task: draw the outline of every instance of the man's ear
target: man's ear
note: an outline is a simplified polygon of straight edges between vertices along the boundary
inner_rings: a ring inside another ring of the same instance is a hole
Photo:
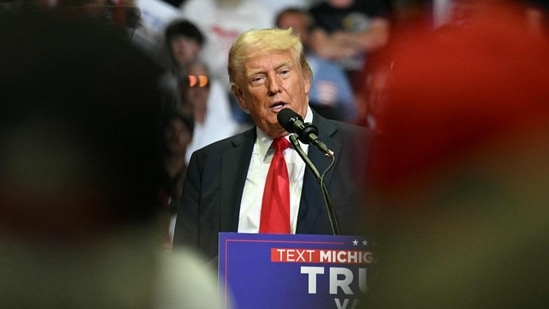
[[[308,75],[304,77],[304,90],[307,95],[309,95],[312,85],[312,77]]]
[[[247,106],[242,90],[238,86],[233,84],[231,87],[232,92],[236,98],[239,104],[240,108],[246,111],[247,110],[248,110]]]

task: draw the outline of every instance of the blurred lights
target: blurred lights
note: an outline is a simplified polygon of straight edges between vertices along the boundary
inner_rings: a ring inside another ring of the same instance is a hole
[[[209,80],[208,76],[202,75],[188,75],[188,86],[192,88],[195,87],[203,88],[208,86],[209,84]]]

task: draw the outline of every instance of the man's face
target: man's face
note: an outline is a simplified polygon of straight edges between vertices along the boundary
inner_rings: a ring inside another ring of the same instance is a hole
[[[179,35],[171,39],[170,45],[174,59],[177,64],[178,65],[182,66],[193,60],[197,58],[201,50],[201,47],[196,40]]]
[[[171,154],[180,155],[184,155],[187,147],[190,143],[192,139],[192,134],[189,129],[182,120],[175,118],[170,121],[169,125],[165,128],[164,135],[165,142],[167,146],[168,150]]]
[[[304,118],[308,107],[308,96],[310,89],[309,77],[305,76],[299,64],[294,58],[290,51],[276,51],[249,58],[244,66],[243,76],[237,81],[238,87],[235,92],[241,107],[249,112],[256,125],[273,139],[287,134],[277,121],[277,113],[284,108],[290,108],[296,112]]]

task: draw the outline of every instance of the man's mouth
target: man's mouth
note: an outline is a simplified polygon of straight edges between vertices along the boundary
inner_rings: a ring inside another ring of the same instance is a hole
[[[287,104],[283,102],[276,102],[269,107],[271,108],[269,109],[278,111],[284,108]]]

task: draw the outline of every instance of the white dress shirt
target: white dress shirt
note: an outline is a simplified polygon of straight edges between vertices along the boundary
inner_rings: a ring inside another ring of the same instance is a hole
[[[257,128],[257,138],[255,142],[243,192],[240,209],[238,233],[259,233],[259,228],[263,193],[267,175],[274,152],[270,147],[273,140],[263,132]],[[297,223],[297,219],[303,184],[303,178],[306,167],[305,163],[294,148],[291,146],[283,152],[287,166],[290,183],[290,230],[292,234],[295,234]],[[313,117],[310,107],[308,107],[304,122],[312,122]],[[308,144],[304,144],[300,142],[300,145],[306,154],[308,150]]]

